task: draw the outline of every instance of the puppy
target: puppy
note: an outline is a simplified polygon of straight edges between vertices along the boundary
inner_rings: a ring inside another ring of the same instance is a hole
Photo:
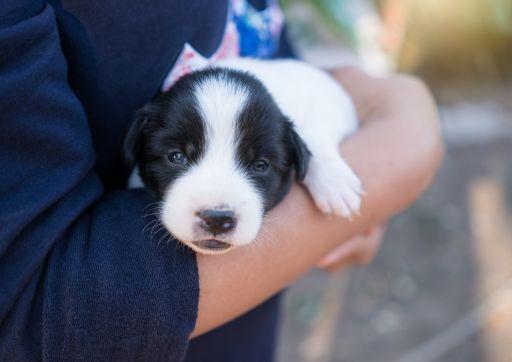
[[[277,205],[289,191],[293,177],[305,186],[321,211],[348,218],[360,210],[361,182],[340,155],[338,147],[341,141],[357,128],[357,120],[351,100],[342,88],[327,74],[302,62],[291,60],[278,60],[268,61],[240,58],[220,63],[214,68],[194,72],[182,77],[166,92],[160,94],[138,112],[125,140],[124,151],[129,166],[139,165],[129,181],[129,187],[145,186],[160,203],[159,218],[171,234],[197,252],[211,254],[223,253],[234,247],[248,244],[256,238],[265,213]]]

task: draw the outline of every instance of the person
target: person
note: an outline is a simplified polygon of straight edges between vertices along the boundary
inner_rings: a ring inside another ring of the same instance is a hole
[[[187,49],[194,49],[195,58],[207,62],[230,48],[222,46],[230,7],[239,33],[230,34],[241,43],[237,51],[274,56],[284,48],[273,40],[276,36],[275,8],[257,0],[243,6],[254,14],[264,14],[268,32],[251,29],[247,14],[235,13],[241,2],[195,0],[151,1],[4,0],[0,9],[0,249],[0,361],[65,360],[269,361],[273,358],[280,291],[316,265],[332,270],[352,263],[368,261],[376,251],[382,231],[379,225],[414,201],[428,187],[444,153],[433,99],[420,81],[398,74],[384,79],[373,78],[354,68],[341,68],[331,73],[352,95],[362,124],[360,130],[339,149],[362,180],[367,194],[363,201],[361,214],[350,221],[323,215],[317,210],[305,190],[296,184],[263,226],[260,242],[217,257],[197,256],[173,239],[159,245],[154,238],[168,237],[162,230],[153,238],[147,227],[155,218],[149,210],[154,206],[143,191],[124,189],[129,172],[118,161],[123,132],[131,120],[133,112],[159,92]]]

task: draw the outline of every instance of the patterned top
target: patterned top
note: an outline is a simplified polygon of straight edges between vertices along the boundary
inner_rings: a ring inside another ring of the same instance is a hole
[[[181,77],[193,71],[199,70],[211,65],[220,60],[241,56],[264,58],[271,58],[278,49],[280,37],[284,22],[283,14],[277,0],[269,0],[265,9],[258,11],[246,0],[231,0],[224,35],[220,45],[216,52],[209,58],[204,57],[188,43],[185,44],[174,66],[165,79],[162,85],[162,91],[166,91]]]

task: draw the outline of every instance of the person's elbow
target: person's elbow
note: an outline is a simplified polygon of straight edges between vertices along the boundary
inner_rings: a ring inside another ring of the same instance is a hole
[[[403,137],[408,139],[409,142],[404,142],[409,146],[409,150],[414,157],[413,166],[414,170],[411,174],[415,179],[416,187],[412,188],[413,192],[411,198],[416,199],[431,183],[435,177],[443,160],[445,152],[445,147],[442,135],[438,111],[436,104],[430,91],[423,81],[418,78],[413,76],[400,74],[392,77],[389,81],[394,83],[394,87],[398,90],[395,93],[395,100],[405,106],[404,118]]]

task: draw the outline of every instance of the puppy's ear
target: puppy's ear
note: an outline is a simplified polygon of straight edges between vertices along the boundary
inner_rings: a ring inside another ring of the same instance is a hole
[[[134,167],[138,159],[142,143],[141,136],[142,136],[142,132],[147,122],[148,116],[147,112],[143,108],[137,112],[134,120],[128,129],[125,136],[123,147],[123,159],[125,164],[131,168]]]
[[[296,176],[296,180],[301,183],[304,179],[308,168],[309,161],[311,154],[302,138],[298,134],[295,130],[293,124],[289,121],[287,121],[288,125],[287,138],[286,140],[288,151],[290,154],[292,162],[295,168]]]

